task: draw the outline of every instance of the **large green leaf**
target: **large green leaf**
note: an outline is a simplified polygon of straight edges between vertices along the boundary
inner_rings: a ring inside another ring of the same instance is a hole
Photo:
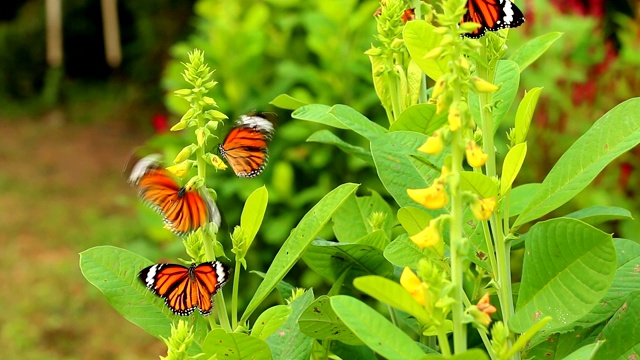
[[[608,206],[591,206],[566,215],[563,217],[575,218],[591,225],[597,225],[606,222],[616,220],[633,220],[631,213],[626,209],[618,207]]]
[[[339,295],[331,298],[331,304],[335,312],[347,327],[355,334],[368,346],[377,353],[386,358],[392,360],[420,359],[424,354],[420,347],[407,335],[380,314],[362,302],[352,297],[343,295]]]
[[[282,325],[288,318],[292,311],[290,307],[285,305],[277,305],[265,310],[257,319],[251,330],[251,336],[257,337],[264,340]]]
[[[378,360],[378,358],[373,351],[368,347],[364,345],[356,346],[348,345],[338,341],[332,341],[330,344],[330,348],[331,352],[345,360],[349,359],[368,360]]]
[[[617,258],[617,268],[611,286],[599,303],[599,305],[593,307],[590,312],[565,329],[569,329],[575,326],[588,327],[600,323],[613,315],[623,304],[632,292],[640,291],[640,244],[630,240],[624,239],[614,239],[613,242],[616,250]]]
[[[464,171],[460,173],[460,186],[462,190],[470,191],[484,198],[488,198],[497,196],[498,190],[496,184],[492,179],[485,175],[481,173],[472,172],[468,171]]]
[[[308,104],[287,94],[280,94],[275,98],[268,103],[279,108],[290,110],[295,110]]]
[[[623,305],[618,310],[604,328],[601,335],[601,339],[604,343],[597,352],[594,359],[611,360],[618,359],[622,360],[637,359],[640,354],[640,291],[633,292]]]
[[[517,64],[508,60],[501,60],[498,62],[495,79],[485,79],[501,87],[493,94],[493,105],[491,106],[494,124],[494,133],[496,132],[511,106],[516,96],[518,90],[520,78],[520,73]],[[480,110],[481,112],[480,99],[478,94],[471,92],[469,95],[469,108],[475,120],[479,123],[481,118]]]
[[[272,360],[271,352],[265,341],[260,338],[237,332],[229,333],[222,329],[213,329],[207,336],[203,344],[203,351],[208,357],[215,356],[219,359],[240,360]]]
[[[430,250],[427,248],[421,249],[414,243],[410,239],[408,234],[403,234],[399,236],[386,247],[384,251],[384,257],[393,264],[399,267],[403,267],[407,266],[413,268],[417,267],[418,261],[429,254]]]
[[[510,328],[519,333],[524,332],[542,317],[550,316],[554,319],[545,327],[547,332],[566,326],[578,320],[590,311],[601,299],[610,287],[616,268],[616,255],[611,236],[589,225],[575,219],[561,218],[538,223],[532,227],[527,236],[522,278],[515,313],[509,323]]]
[[[527,151],[527,142],[522,142],[511,148],[505,157],[503,164],[502,175],[500,179],[501,184],[500,187],[500,194],[502,195],[512,188],[511,187],[518,174],[525,159]]]
[[[556,32],[552,32],[537,37],[528,41],[519,48],[515,50],[509,58],[509,60],[514,61],[518,66],[521,73],[524,70],[538,58],[547,51],[550,46],[559,38],[562,36],[562,33]]]
[[[315,104],[303,106],[295,110],[292,114],[292,118],[319,123],[338,128],[343,129],[347,129],[347,127],[339,121],[332,115],[329,112],[331,107],[327,105]]]
[[[356,335],[351,332],[337,316],[331,306],[329,297],[325,295],[321,296],[308,306],[300,316],[298,322],[301,332],[315,339],[322,340],[338,340],[346,344],[353,345],[362,345],[362,343]]]
[[[634,98],[621,103],[602,117],[581,137],[575,142],[559,160],[544,180],[537,194],[524,211],[519,216],[514,224],[515,229],[523,224],[536,219],[563,205],[586,187],[598,174],[603,168],[618,156],[640,143],[640,98]]]
[[[440,46],[443,36],[435,31],[435,27],[424,21],[411,21],[406,23],[403,33],[403,38],[411,57],[424,73],[431,79],[436,80],[447,71],[447,64],[450,57],[442,57],[436,56],[426,58],[427,53]]]
[[[432,218],[427,212],[421,209],[413,207],[403,207],[398,210],[397,215],[398,220],[407,233],[412,236],[416,234],[422,230],[429,225],[429,223]]]
[[[284,277],[299,259],[316,236],[343,202],[357,189],[358,185],[349,183],[338,186],[324,197],[304,216],[298,225],[283,244],[273,260],[264,278],[247,307],[241,318],[241,322],[246,321],[251,314],[258,306],[271,292]]]
[[[385,218],[380,228],[390,235],[393,219],[390,206],[377,192],[373,191],[370,196],[353,196],[349,197],[332,218],[334,234],[340,242],[349,242],[353,243],[376,230],[372,225],[371,220],[374,213],[383,214]]]
[[[170,334],[170,323],[181,317],[172,313],[165,304],[163,300],[152,293],[139,280],[137,274],[142,268],[152,265],[151,261],[127,250],[111,246],[99,246],[87,250],[80,253],[80,268],[86,279],[103,293],[111,304],[124,318],[137,325],[155,337],[169,338]],[[204,338],[208,330],[206,321],[198,314],[189,316],[195,323],[196,343],[200,343]],[[194,343],[194,347],[200,348]]]
[[[444,126],[447,122],[447,115],[445,111],[440,114],[436,114],[436,104],[416,104],[405,109],[390,127],[390,131],[413,131],[428,135],[432,135],[437,130]]]
[[[308,359],[312,350],[313,339],[301,332],[298,322],[301,315],[305,310],[314,300],[314,294],[312,289],[308,289],[303,295],[298,297],[289,305],[292,311],[284,324],[268,337],[266,341],[272,353],[274,360]]]
[[[508,195],[510,207],[508,216],[510,217],[519,215],[528,205],[531,201],[539,189],[541,185],[540,183],[528,183],[512,188]],[[503,209],[505,205],[506,207],[506,202],[502,202]],[[507,197],[503,197],[502,200],[504,201]]]
[[[444,151],[437,155],[427,157],[416,151],[426,140],[426,136],[415,132],[398,131],[390,133],[371,142],[371,150],[379,177],[385,187],[401,207],[410,206],[424,208],[411,199],[405,191],[409,188],[427,188],[440,174],[440,169],[448,152]],[[431,166],[412,158],[419,157],[431,162]],[[433,216],[442,212],[424,209]]]
[[[361,147],[352,145],[344,141],[328,130],[324,129],[316,132],[307,138],[307,142],[316,142],[328,144],[337,146],[341,150],[346,153],[357,157],[364,161],[370,165],[374,166],[373,160],[369,151],[364,149]]]
[[[322,240],[315,240],[303,255],[303,259],[308,266],[317,273],[333,281],[339,278],[345,271],[348,272],[345,282],[349,285],[355,277],[372,274],[381,275],[385,275],[393,272],[393,266],[382,256],[382,251],[372,246],[366,245],[346,243],[339,243]]]
[[[565,359],[565,357],[577,351],[593,341],[595,336],[600,332],[601,327],[597,328],[578,328],[578,330],[560,334],[554,334],[550,336],[543,336],[544,341],[529,349],[524,352],[522,358],[527,359]]]
[[[398,283],[388,279],[378,276],[371,275],[357,278],[354,281],[354,286],[359,290],[379,301],[383,303],[405,312],[413,316],[424,324],[430,323],[431,319],[423,306],[417,303],[415,299]]]

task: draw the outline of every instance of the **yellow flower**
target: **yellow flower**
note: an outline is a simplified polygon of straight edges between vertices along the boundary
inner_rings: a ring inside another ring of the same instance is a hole
[[[192,166],[192,161],[187,160],[175,165],[166,168],[169,171],[178,177],[182,178],[185,177]]]
[[[408,291],[411,296],[421,305],[425,305],[425,300],[424,287],[422,282],[417,276],[409,267],[405,267],[401,275],[400,279],[400,283],[403,288]]]
[[[222,160],[219,156],[212,154],[207,154],[206,160],[218,170],[224,170],[228,168],[228,167]]]
[[[461,126],[461,113],[459,107],[454,104],[452,104],[449,109],[448,119],[449,127],[451,131],[455,131],[459,129]]]
[[[428,154],[433,155],[437,154],[441,152],[443,148],[443,142],[441,136],[439,132],[435,132],[433,136],[428,137],[426,141],[423,145],[418,148],[418,151]]]
[[[440,233],[436,219],[432,219],[427,227],[418,233],[409,238],[420,248],[432,247],[436,245],[441,242],[442,238]]]
[[[467,144],[465,152],[466,152],[466,158],[469,165],[475,168],[483,166],[488,159],[488,155],[484,153],[480,147],[473,141],[469,141]]]
[[[174,160],[174,164],[176,164],[188,159],[191,155],[195,149],[197,147],[196,146],[192,144],[183,148],[178,154]]]
[[[496,199],[493,197],[484,199],[479,199],[473,202],[470,206],[473,214],[479,220],[488,220],[490,216],[493,212],[495,208],[496,203]]]
[[[433,185],[427,188],[421,189],[407,189],[407,193],[413,200],[429,209],[439,209],[445,206],[448,201],[448,197],[445,191],[444,182],[439,180],[436,180]]]
[[[441,75],[436,82],[433,88],[431,96],[434,99],[439,97],[444,91],[446,83],[446,75]]]
[[[488,93],[497,91],[499,88],[495,85],[481,78],[477,77],[472,77],[472,79],[471,80],[475,90],[479,93]]]

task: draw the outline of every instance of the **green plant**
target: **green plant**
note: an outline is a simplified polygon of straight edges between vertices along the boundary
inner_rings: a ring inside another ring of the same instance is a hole
[[[273,104],[296,108],[293,118],[352,131],[368,141],[368,149],[352,145],[324,131],[314,134],[314,139],[331,144],[374,165],[381,182],[400,208],[396,214],[381,195],[356,196],[357,184],[343,184],[328,193],[304,216],[279,249],[241,316],[237,311],[236,295],[241,266],[252,266],[243,260],[262,220],[266,203],[266,190],[256,190],[245,204],[238,229],[232,235],[235,268],[230,322],[221,298],[216,307],[220,325],[196,315],[187,327],[136,282],[134,269],[145,267],[150,262],[124,250],[103,247],[87,250],[81,257],[82,270],[124,316],[156,336],[168,337],[169,359],[194,356],[266,359],[305,359],[309,358],[376,359],[376,354],[391,359],[453,358],[458,359],[516,359],[535,356],[604,359],[633,357],[639,342],[637,318],[640,311],[640,289],[635,278],[640,264],[640,245],[627,239],[617,239],[597,227],[606,221],[631,218],[623,208],[596,206],[542,221],[543,217],[568,202],[589,185],[605,166],[640,142],[639,99],[629,99],[609,111],[569,148],[542,182],[513,186],[528,153],[527,137],[541,88],[531,88],[524,96],[513,119],[506,115],[517,94],[520,74],[552,45],[560,34],[543,35],[528,42],[505,60],[506,30],[474,41],[459,36],[474,25],[457,25],[465,9],[465,0],[444,0],[438,9],[421,2],[416,9],[417,21],[401,22],[405,4],[399,0],[386,0],[377,19],[380,43],[366,52],[372,60],[374,85],[387,114],[388,128],[375,123],[349,105],[303,105],[289,97],[278,97]],[[327,294],[316,298],[313,289],[292,292],[293,286],[281,281],[299,259],[333,283]],[[274,305],[255,317],[254,313],[274,289],[292,298],[288,305]],[[511,128],[505,141],[510,147],[504,158],[499,158],[495,145],[500,123]],[[204,162],[206,130],[200,130],[197,157],[199,175]],[[331,220],[336,242],[316,237]],[[192,102],[191,109],[179,124],[188,125],[200,102]],[[512,270],[521,262],[521,281],[516,287]],[[426,76],[436,83],[429,92],[426,88]],[[193,236],[206,245],[212,238]],[[206,250],[206,259],[212,259],[213,250]],[[203,105],[214,103],[201,97]]]

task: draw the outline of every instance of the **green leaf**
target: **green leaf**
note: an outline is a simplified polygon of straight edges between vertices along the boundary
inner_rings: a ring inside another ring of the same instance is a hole
[[[386,275],[393,272],[393,267],[384,257],[381,251],[372,246],[346,243],[339,243],[322,240],[315,240],[303,255],[303,259],[308,266],[315,272],[332,281],[334,281],[346,271],[348,274],[345,281],[346,284],[351,284],[354,278],[365,275],[373,274],[380,275]]]
[[[524,184],[514,188],[509,192],[510,209],[509,210],[509,217],[516,216],[520,214],[528,205],[531,201],[539,189],[541,185],[540,183],[530,183],[528,184]],[[503,203],[503,213],[504,211],[504,205],[507,203]]]
[[[527,143],[523,142],[518,144],[511,148],[505,157],[502,170],[500,193],[502,195],[506,193],[511,187],[518,174],[525,159],[527,151]]]
[[[162,299],[155,295],[144,286],[138,278],[138,272],[145,267],[152,265],[151,261],[127,250],[111,246],[99,246],[87,250],[80,253],[80,265],[81,271],[85,278],[105,295],[110,304],[125,318],[154,336],[168,338],[170,334],[170,324],[179,317],[171,312]],[[193,315],[189,317],[195,321],[196,342],[200,343],[205,336],[207,329],[207,324],[200,315]],[[200,348],[194,343],[194,351]]]
[[[500,60],[497,66],[495,78],[492,82],[500,88],[493,94],[493,102],[491,105],[491,111],[493,115],[494,127],[494,134],[496,133],[512,104],[517,94],[520,79],[520,75],[518,67],[514,62],[507,60]],[[480,112],[482,109],[480,105],[479,95],[473,92],[469,93],[469,107],[475,120],[479,123],[481,118]],[[484,79],[490,81],[493,79]]]
[[[565,333],[542,337],[544,341],[525,351],[522,355],[522,359],[564,359],[568,356],[574,353],[588,344],[593,342],[593,337],[598,335],[602,328],[578,328],[578,330]],[[584,357],[581,359],[589,359],[589,357]]]
[[[593,354],[596,349],[597,345],[598,346],[597,342],[592,344],[586,345],[576,350],[567,356],[562,359],[565,360],[575,360],[592,359],[591,355]]]
[[[251,331],[250,335],[264,340],[282,325],[288,318],[292,311],[290,307],[285,305],[276,305],[266,310],[257,318]]]
[[[430,323],[431,319],[424,307],[417,303],[415,299],[398,283],[382,277],[373,275],[356,278],[353,283],[356,288],[377,300],[383,303],[405,312],[413,316],[421,322],[425,324]]]
[[[304,311],[314,300],[314,294],[312,289],[308,289],[303,295],[298,297],[289,305],[292,311],[285,323],[274,333],[269,336],[266,341],[273,355],[273,360],[305,359],[309,359],[312,350],[313,338],[301,333],[298,321],[301,315]]]
[[[258,188],[252,192],[246,201],[241,215],[240,224],[244,238],[243,248],[244,254],[246,254],[257,234],[262,223],[268,202],[268,191],[264,185],[262,187]]]
[[[334,105],[329,111],[330,114],[342,124],[343,124],[355,132],[371,141],[387,133],[387,129],[386,129],[372,121],[351,107],[344,105]]]
[[[380,213],[385,215],[385,219],[382,225],[382,230],[390,234],[393,223],[393,216],[389,205],[376,191],[370,191],[373,193],[369,196],[353,196],[347,199],[343,205],[338,210],[332,218],[334,224],[333,228],[336,238],[341,242],[355,242],[376,230],[371,223],[371,218],[374,213]]]
[[[291,96],[287,94],[281,94],[268,103],[282,109],[295,110],[308,104]]]
[[[509,322],[509,326],[514,332],[523,333],[541,318],[550,316],[554,319],[545,327],[545,331],[551,331],[575,322],[589,312],[600,300],[610,287],[616,268],[616,255],[611,236],[591,226],[574,219],[560,218],[538,223],[533,226],[527,235],[522,277],[516,308],[516,312]]]
[[[490,359],[484,351],[480,349],[470,349],[460,354],[456,354],[451,356],[445,356],[438,354],[431,355],[427,355],[421,358],[423,360],[488,360]]]
[[[481,173],[470,172],[468,171],[464,171],[460,173],[460,185],[462,190],[470,191],[484,198],[489,198],[497,196],[498,191],[496,183],[487,176]]]
[[[371,154],[369,151],[361,147],[352,145],[344,141],[338,137],[328,130],[324,129],[316,132],[307,138],[307,142],[315,142],[328,144],[336,146],[341,150],[346,153],[355,156],[364,161],[373,167],[374,163]]]
[[[377,353],[385,358],[393,360],[419,359],[425,354],[416,343],[407,335],[380,314],[355,298],[343,295],[339,295],[331,298],[331,304],[335,312],[347,327],[355,334],[368,346]]]
[[[421,209],[413,207],[403,207],[398,210],[397,216],[398,220],[407,233],[411,236],[416,234],[428,226],[432,216],[425,211]]]
[[[564,216],[565,217],[578,219],[586,223],[594,226],[605,222],[616,220],[634,220],[631,214],[627,209],[611,206],[592,206],[574,212]]]
[[[300,316],[298,322],[301,332],[315,339],[322,340],[338,340],[346,344],[353,345],[362,345],[362,343],[356,335],[351,332],[337,316],[331,306],[329,296],[323,295],[310,304]]]
[[[612,316],[623,304],[632,292],[640,291],[640,244],[630,240],[624,239],[614,239],[613,242],[616,250],[617,260],[617,268],[610,288],[596,306],[592,308],[590,312],[574,323],[575,326],[588,327],[598,324]],[[573,327],[568,327],[559,330],[568,330]]]
[[[341,342],[337,341],[332,341],[330,344],[330,348],[331,352],[343,359],[374,360],[378,359],[373,351],[368,347],[364,345],[358,346],[347,345]]]
[[[413,243],[410,239],[408,234],[403,234],[399,236],[386,247],[384,251],[384,257],[395,266],[402,267],[407,266],[413,268],[417,268],[418,261],[429,254],[430,250],[426,248],[421,250],[415,243]]]
[[[356,191],[358,185],[348,183],[339,186],[321,199],[302,219],[298,225],[283,244],[273,260],[263,280],[245,310],[243,314],[240,322],[245,322],[251,314],[258,306],[271,292],[300,258],[312,241],[329,220],[334,213],[349,196]]]
[[[405,109],[390,127],[390,131],[399,131],[403,130],[408,131],[413,131],[428,135],[432,135],[437,130],[444,126],[447,122],[447,115],[445,111],[440,114],[436,114],[436,104],[416,104]]]
[[[396,131],[379,138],[371,142],[371,150],[378,174],[380,179],[387,190],[401,207],[410,206],[424,208],[412,200],[407,194],[407,188],[427,188],[440,174],[440,169],[448,153],[444,151],[437,155],[426,157],[416,150],[426,141],[426,136],[414,132]],[[416,160],[412,157],[419,157],[431,162],[432,166]],[[426,210],[433,216],[441,213],[443,211]]]
[[[621,103],[602,117],[581,137],[575,142],[559,160],[544,180],[539,191],[531,202],[515,221],[514,228],[545,215],[566,203],[586,187],[600,172],[604,167],[620,155],[640,143],[640,119],[637,115],[640,111],[640,98],[634,98]]]
[[[203,344],[203,351],[208,357],[217,356],[218,359],[241,360],[271,360],[272,356],[271,352],[265,341],[259,338],[242,333],[228,333],[222,329],[213,329],[206,338]]]
[[[552,44],[564,34],[557,32],[552,32],[537,37],[530,40],[513,52],[509,58],[509,60],[514,61],[518,66],[521,73],[523,71],[549,49]]]
[[[412,59],[429,78],[436,80],[447,71],[447,64],[450,57],[442,57],[438,56],[425,58],[425,55],[434,48],[439,47],[443,37],[439,34],[435,32],[435,27],[424,21],[410,21],[405,24],[403,34],[403,38]]]
[[[329,112],[331,108],[330,106],[318,104],[314,104],[301,107],[295,110],[292,114],[292,118],[302,120],[318,123],[334,127],[341,129],[347,129],[347,127],[338,120],[331,114]]]
[[[635,359],[640,353],[640,320],[640,291],[636,291],[630,295],[625,304],[621,306],[604,328],[601,335],[601,339],[604,343],[597,352],[594,359],[601,359],[605,360],[618,359],[622,360],[631,359]]]
[[[532,89],[526,93],[523,99],[520,103],[518,107],[515,119],[515,143],[519,144],[524,142],[528,133],[530,125],[542,88],[538,87]]]
[[[382,230],[376,230],[371,233],[364,236],[356,241],[355,244],[365,245],[373,247],[381,251],[383,251],[390,242],[390,241],[386,233]]]

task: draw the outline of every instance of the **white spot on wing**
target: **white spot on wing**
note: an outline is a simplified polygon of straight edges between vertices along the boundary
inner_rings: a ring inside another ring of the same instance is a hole
[[[162,156],[159,154],[152,154],[143,158],[136,163],[133,168],[130,175],[129,180],[130,184],[137,184],[141,177],[147,172],[150,167],[155,166],[160,162]]]
[[[272,123],[266,119],[262,117],[258,116],[253,116],[243,115],[237,120],[236,124],[240,126],[249,127],[257,130],[264,133],[271,134],[274,132],[274,127]]]
[[[151,266],[148,271],[145,279],[145,283],[148,288],[152,288],[154,287],[155,277],[157,273],[157,272],[161,267],[160,263],[155,265]]]

